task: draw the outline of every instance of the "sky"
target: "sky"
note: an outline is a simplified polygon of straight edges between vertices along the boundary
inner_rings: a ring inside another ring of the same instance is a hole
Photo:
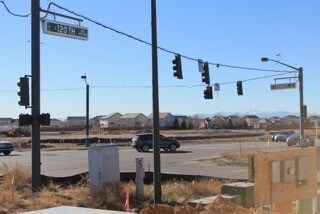
[[[320,2],[316,0],[302,1],[282,0],[256,1],[252,0],[236,1],[196,0],[157,0],[157,26],[158,46],[186,56],[210,62],[238,66],[290,71],[292,70],[274,62],[260,62],[261,57],[268,57],[296,67],[304,67],[304,102],[308,107],[308,114],[320,114],[319,94],[320,88],[319,56],[320,44]],[[87,74],[87,81],[90,86],[90,117],[109,114],[113,112],[128,113],[140,112],[146,115],[152,114],[152,74],[151,47],[85,20],[80,24],[89,28],[89,40],[84,41],[40,33],[41,43],[41,113],[50,113],[52,118],[64,118],[68,116],[85,116],[85,82],[81,79],[81,75]],[[221,83],[220,92],[214,92],[213,100],[204,100],[203,93],[206,86],[202,83],[197,62],[182,58],[183,80],[173,77],[172,62],[174,55],[158,50],[159,86],[159,111],[190,115],[199,114],[214,114],[223,112],[278,111],[299,112],[299,89],[270,91],[270,85],[275,83],[274,77],[243,83],[243,96],[237,96],[236,83],[222,84],[280,73],[235,69],[209,65],[211,83]],[[2,27],[0,38],[0,70],[1,76],[0,93],[1,117],[18,118],[19,113],[31,113],[30,109],[26,109],[18,105],[17,84],[19,77],[31,74],[31,17],[23,18],[10,15],[0,3],[0,23]],[[151,43],[151,1],[143,0],[97,0],[93,1],[83,0],[52,0],[57,4],[116,29]],[[12,12],[19,14],[29,14],[31,7],[31,1],[7,0],[6,4]],[[73,20],[56,17],[56,21],[72,24],[79,24]],[[58,13],[75,16],[52,5],[51,10]],[[41,8],[46,9],[50,1],[40,0]],[[287,74],[279,77],[292,77],[296,74]],[[278,81],[276,83],[283,83],[289,80]],[[47,18],[53,20],[50,14]]]

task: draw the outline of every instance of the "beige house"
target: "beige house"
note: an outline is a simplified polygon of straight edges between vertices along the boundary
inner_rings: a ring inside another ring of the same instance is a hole
[[[246,121],[249,128],[250,127],[254,129],[259,129],[260,127],[260,118],[258,116],[254,115],[247,115],[242,118],[242,119]]]
[[[144,114],[140,113],[129,113],[122,115],[119,119],[119,123],[120,127],[146,127],[147,125],[147,118]]]
[[[170,113],[159,113],[159,123],[160,127],[169,127],[173,126],[174,119],[175,119],[173,115]],[[152,126],[153,124],[153,114],[151,113],[147,118],[147,124],[148,126]]]
[[[113,113],[112,113],[106,116],[101,117],[100,120],[100,127],[104,128],[115,127],[119,127],[120,125],[120,117],[124,116],[123,115],[117,112]]]
[[[225,117],[219,116],[215,116],[208,124],[209,128],[222,128],[226,126],[227,124],[227,119]]]

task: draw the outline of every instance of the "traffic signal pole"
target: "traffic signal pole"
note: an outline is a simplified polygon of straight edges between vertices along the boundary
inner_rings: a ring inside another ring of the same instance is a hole
[[[304,107],[303,100],[303,68],[301,67],[299,67],[298,72],[299,72],[298,76],[299,84],[299,93],[300,109],[300,140],[305,139],[304,130],[304,117],[302,111],[303,113],[303,105]]]
[[[40,114],[40,0],[31,0],[31,68],[32,80],[31,89],[32,105],[31,103],[32,108],[31,113],[33,118],[32,123],[31,149],[32,157],[32,179],[31,177],[33,191],[39,191],[41,183],[41,173],[40,150],[40,124],[39,120]]]
[[[156,4],[156,0],[151,0],[151,14],[152,36],[152,77],[153,99],[153,146],[154,168],[153,178],[154,186],[154,204],[158,204],[161,203],[162,194],[161,187],[161,173],[160,150],[160,144],[159,121],[159,103],[158,80],[158,65],[157,42],[157,37]]]

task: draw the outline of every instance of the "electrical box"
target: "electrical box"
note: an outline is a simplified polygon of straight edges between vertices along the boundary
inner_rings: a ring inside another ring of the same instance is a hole
[[[270,182],[273,183],[277,183],[281,181],[280,172],[280,161],[274,161],[270,163]]]
[[[285,160],[281,162],[282,164],[281,168],[282,180],[283,182],[287,182],[294,181],[295,179],[295,160]]]
[[[235,183],[225,184],[221,187],[221,194],[227,194],[240,195],[241,197],[241,205],[246,208],[254,207],[254,183],[238,182]]]
[[[301,181],[309,179],[310,173],[310,162],[308,157],[298,157],[296,159],[297,167],[297,171],[296,173],[298,182],[299,181]]]

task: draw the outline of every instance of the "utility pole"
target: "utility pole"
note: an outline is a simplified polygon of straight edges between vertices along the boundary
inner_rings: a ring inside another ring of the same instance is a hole
[[[304,130],[304,120],[303,115],[302,111],[303,113],[303,108],[304,104],[303,103],[303,69],[304,68],[300,67],[298,69],[299,75],[298,73],[299,87],[299,91],[300,99],[299,97],[300,103],[300,138],[301,140],[305,139]]]
[[[33,191],[39,191],[41,183],[41,173],[40,150],[40,124],[39,120],[40,114],[40,0],[31,0],[31,66],[32,82],[31,87],[32,91],[31,95],[32,99],[32,108],[31,112],[32,116],[32,138],[31,136],[32,149],[31,154],[32,152],[32,185]]]
[[[156,9],[156,0],[151,0],[151,14],[152,36],[152,77],[153,99],[153,145],[154,167],[153,179],[154,185],[154,204],[161,203],[162,194],[161,187],[161,170],[160,153],[159,120],[159,103],[158,80],[158,64],[157,41],[157,32]]]
[[[86,147],[89,147],[89,84],[86,84]]]

